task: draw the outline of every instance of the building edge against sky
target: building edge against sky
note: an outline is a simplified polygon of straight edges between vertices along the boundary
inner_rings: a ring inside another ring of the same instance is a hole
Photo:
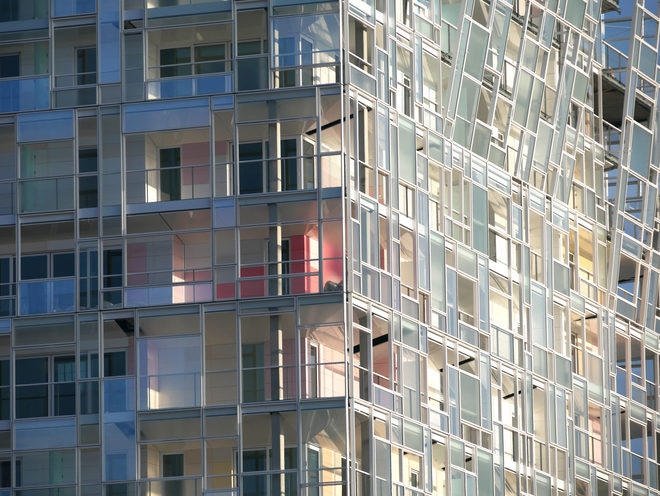
[[[320,1],[306,0],[0,0],[0,496],[65,496],[304,495],[308,496],[537,495],[660,495],[659,309],[660,217],[658,206],[660,99],[658,0],[635,1],[375,0]]]

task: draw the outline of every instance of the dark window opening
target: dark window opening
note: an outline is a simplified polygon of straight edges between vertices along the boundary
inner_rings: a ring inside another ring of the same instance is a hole
[[[123,271],[122,264],[122,253],[121,249],[109,249],[104,251],[103,264],[103,287],[106,288],[120,287],[123,285],[122,280],[122,275]]]
[[[86,48],[78,48],[76,51],[76,65],[77,85],[83,85],[96,84],[96,47],[88,47]]]
[[[161,201],[181,200],[181,149],[177,147],[171,148],[160,149],[160,183]]]
[[[184,475],[184,454],[162,454],[162,477],[180,477]]]
[[[11,55],[6,55],[0,56],[0,78],[5,78],[16,77],[20,76],[20,58],[19,54],[13,54]]]

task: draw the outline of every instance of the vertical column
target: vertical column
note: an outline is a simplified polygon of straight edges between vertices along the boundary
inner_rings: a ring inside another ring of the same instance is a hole
[[[283,357],[283,332],[279,316],[275,315],[270,317],[270,336],[271,358],[271,400],[276,401],[284,398]],[[271,469],[279,472],[272,475],[272,495],[275,496],[283,495],[285,491],[285,476],[284,472],[285,466],[285,441],[281,423],[282,420],[279,412],[271,412],[272,454],[272,464]]]

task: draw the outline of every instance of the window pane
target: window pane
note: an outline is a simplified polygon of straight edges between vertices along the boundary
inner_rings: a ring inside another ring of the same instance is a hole
[[[25,256],[21,257],[21,279],[24,280],[46,278],[48,270],[47,255],[36,255],[32,256]]]
[[[12,55],[8,55],[0,56],[0,78],[15,77],[19,77],[19,54],[14,54]]]
[[[75,380],[75,358],[72,354],[71,356],[63,356],[54,358],[54,382],[67,382]]]
[[[16,366],[16,384],[27,384],[44,383],[48,382],[48,358],[44,357],[40,357],[38,358],[28,358],[16,359],[15,368]]]
[[[94,208],[98,207],[97,184],[97,176],[84,176],[79,178],[79,208]]]
[[[58,254],[53,254],[53,277],[71,277],[75,275],[74,260],[74,253],[60,253]]]
[[[184,47],[180,48],[176,48],[160,49],[160,63],[161,67],[160,72],[160,77],[171,77],[189,75],[191,74],[190,59],[190,47]]]
[[[42,385],[40,386],[16,386],[16,418],[22,418],[41,417],[48,416],[48,385]]]
[[[104,352],[104,377],[118,376],[126,375],[126,356],[125,352],[121,351],[117,351],[113,352]]]
[[[184,475],[184,454],[162,454],[162,477],[178,477]]]
[[[195,47],[195,74],[202,74],[218,72],[223,72],[226,70],[225,59],[225,47],[224,43],[219,45],[213,45],[199,46]]]
[[[53,400],[54,406],[54,415],[75,415],[75,382],[59,384],[54,384],[54,396]]]

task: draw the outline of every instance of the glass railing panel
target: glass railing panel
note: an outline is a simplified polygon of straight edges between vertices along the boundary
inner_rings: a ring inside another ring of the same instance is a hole
[[[192,78],[170,79],[165,79],[150,81],[147,84],[147,91],[148,99],[154,99],[173,98],[191,96],[228,93],[233,90],[233,74],[219,74],[219,75],[196,77]]]
[[[48,75],[47,76],[33,77],[0,81],[0,113],[26,111],[48,109],[50,106],[50,84]]]
[[[218,1],[216,0],[147,0],[147,8],[171,7],[176,6],[194,5],[208,3],[213,3]]]
[[[96,10],[96,4],[95,0],[53,0],[53,17],[67,16],[87,14],[93,14]]]
[[[133,307],[188,303],[196,303],[210,301],[212,300],[212,285],[209,281],[208,283],[197,283],[157,286],[125,289],[124,300],[127,306]]]
[[[58,108],[91,105],[97,104],[97,90],[96,86],[89,86],[91,87],[86,87],[67,89],[59,89],[54,91],[54,107]]]
[[[20,183],[21,213],[61,210],[69,210],[74,208],[74,198],[73,177],[58,178],[44,179],[24,181]]]
[[[72,312],[75,308],[75,278],[64,278],[56,280],[28,282],[19,283],[19,311],[21,315],[62,312]]]
[[[176,479],[174,480],[159,480],[140,482],[139,493],[141,495],[185,496],[198,496],[202,494],[202,479]]]
[[[200,373],[182,373],[178,374],[164,374],[144,376],[140,377],[140,410],[148,410],[169,408],[192,407],[198,407],[201,403],[201,377]]]

